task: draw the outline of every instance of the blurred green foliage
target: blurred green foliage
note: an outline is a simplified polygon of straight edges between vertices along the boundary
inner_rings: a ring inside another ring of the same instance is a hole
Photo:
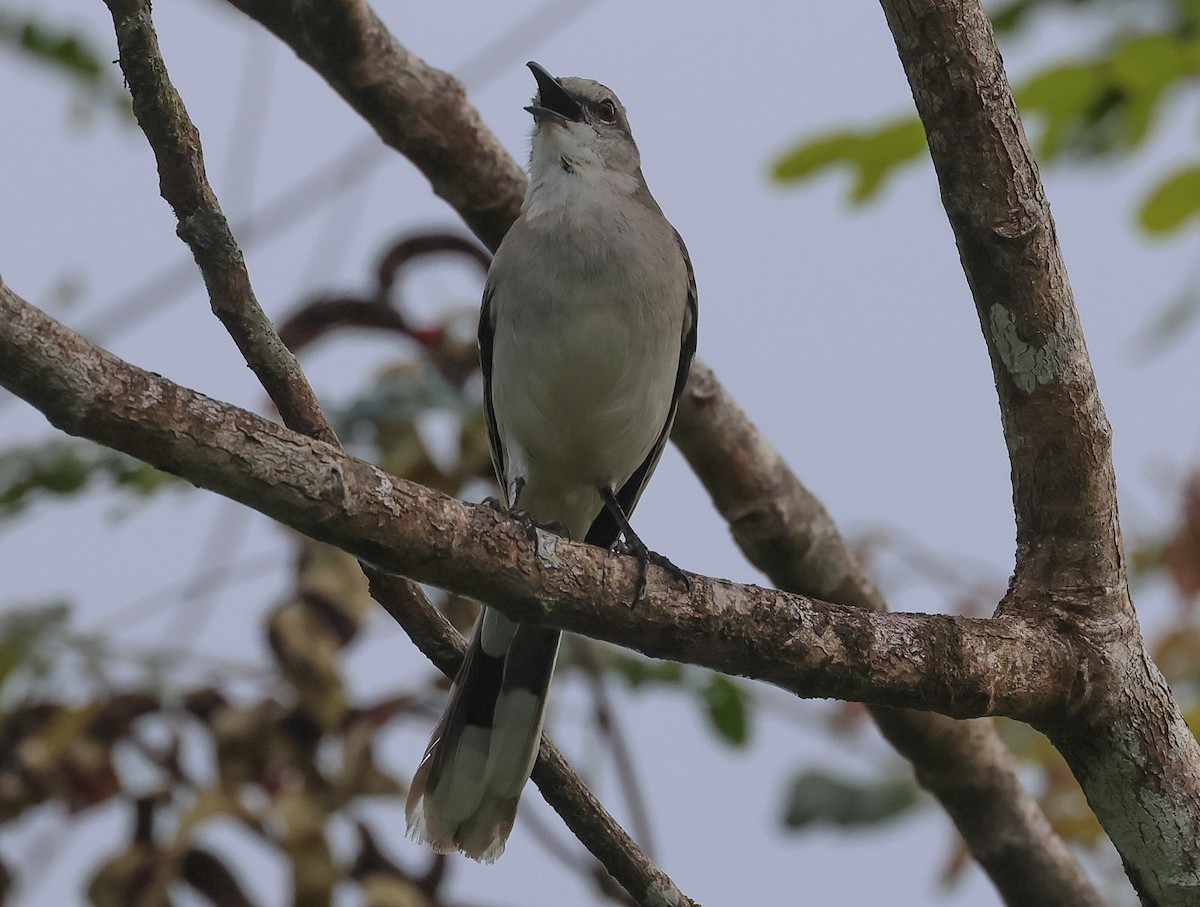
[[[640,690],[656,685],[677,688],[692,695],[718,738],[733,747],[742,747],[750,742],[753,723],[754,703],[744,682],[730,677],[675,662],[655,660],[612,647],[605,647],[602,662],[607,669],[624,679],[631,689]]]
[[[19,514],[39,498],[50,497],[71,498],[103,481],[145,497],[173,483],[176,487],[186,487],[179,480],[126,455],[84,440],[60,438],[35,446],[0,449],[0,523]]]
[[[1200,0],[1012,0],[990,4],[989,13],[1003,45],[1037,33],[1050,22],[1093,26],[1078,32],[1095,41],[1090,49],[1069,59],[1055,58],[1014,79],[1016,98],[1041,164],[1074,165],[1095,161],[1123,162],[1147,147],[1179,101],[1196,96],[1200,83]],[[1200,732],[1200,510],[1200,470],[1181,484],[1179,516],[1161,535],[1135,541],[1130,547],[1135,577],[1167,582],[1181,607],[1175,622],[1147,641],[1152,654],[1170,682],[1193,729]],[[879,200],[885,185],[905,168],[928,157],[923,129],[915,114],[808,135],[775,158],[771,172],[779,183],[794,185],[841,167],[850,173],[849,202],[859,206]],[[796,831],[825,823],[848,826],[880,823],[921,803],[909,779],[858,780],[818,771],[800,770],[784,800],[783,825]],[[996,726],[1039,792],[1040,803],[1057,832],[1076,845],[1094,849],[1106,839],[1073,776],[1049,740],[1026,725],[999,719]],[[1188,149],[1194,160],[1155,177],[1136,206],[1138,228],[1152,236],[1176,234],[1200,217],[1200,147]],[[1192,286],[1167,305],[1139,340],[1144,351],[1154,352],[1200,314],[1200,290]],[[950,861],[947,878],[959,876],[962,851]]]
[[[712,673],[704,692],[708,715],[712,725],[721,739],[734,746],[742,746],[748,743],[750,734],[749,700],[742,686],[734,680],[724,675]]]
[[[111,62],[112,54],[95,47],[85,35],[70,27],[53,24],[40,15],[0,10],[0,51],[8,50],[65,77],[77,88],[81,100],[91,104],[99,102],[126,115],[132,120],[132,110],[129,98]]]
[[[13,682],[23,678],[28,683],[36,683],[49,672],[54,659],[53,645],[64,632],[70,617],[70,606],[61,602],[52,602],[29,606],[12,606],[0,616],[0,711],[6,704],[21,695],[15,688],[24,685]]]
[[[911,117],[873,127],[827,133],[804,141],[778,159],[774,165],[774,177],[783,182],[803,181],[829,168],[840,165],[848,167],[855,175],[850,197],[853,203],[862,204],[876,197],[890,174],[899,166],[918,157],[926,148],[925,134],[918,119]]]
[[[798,773],[792,782],[784,804],[783,825],[790,830],[805,829],[816,824],[829,824],[846,828],[875,825],[901,815],[919,802],[920,788],[910,774],[903,777],[857,781],[838,774],[809,770]]]
[[[1196,91],[1200,74],[1200,3],[1195,0],[1146,0],[1139,4],[1094,0],[1021,0],[992,7],[993,23],[1007,41],[1038,26],[1038,14],[1058,8],[1112,22],[1095,50],[1073,60],[1052,62],[1016,81],[1015,96],[1028,125],[1035,125],[1034,146],[1041,164],[1125,157],[1144,147],[1160,124],[1165,105],[1186,93]],[[922,126],[914,115],[879,125],[845,128],[806,138],[779,156],[771,169],[781,183],[797,183],[836,167],[848,168],[853,175],[849,200],[857,206],[877,199],[886,183],[908,165],[925,158],[926,146]],[[1200,214],[1200,165],[1197,161],[1166,175],[1147,191],[1139,205],[1138,224],[1150,234],[1166,234],[1179,230]]]

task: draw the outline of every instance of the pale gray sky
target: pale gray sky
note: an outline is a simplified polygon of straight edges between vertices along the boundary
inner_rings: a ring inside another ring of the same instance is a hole
[[[767,180],[768,162],[798,136],[909,111],[912,102],[880,10],[867,0],[740,5],[593,2],[554,35],[527,33],[464,73],[466,60],[538,4],[532,2],[411,4],[381,0],[375,6],[404,45],[431,63],[464,74],[486,121],[521,161],[527,156],[531,57],[558,74],[593,77],[615,88],[628,108],[650,186],[690,248],[701,291],[700,351],[846,529],[893,526],[1002,587],[1013,558],[1008,470],[985,349],[928,164],[900,176],[875,208],[849,212],[841,175],[786,191]],[[704,904],[928,905],[987,907],[999,902],[979,870],[945,893],[937,881],[953,840],[948,821],[935,810],[868,834],[783,837],[776,831],[781,793],[792,770],[818,764],[865,773],[887,763],[886,750],[870,736],[850,755],[809,726],[762,715],[751,750],[734,753],[713,742],[695,707],[676,696],[653,694],[628,700],[626,717],[653,809],[661,862],[684,890]],[[1132,340],[1192,275],[1195,237],[1149,245],[1132,231],[1133,204],[1159,170],[1194,153],[1195,104],[1171,107],[1171,120],[1147,155],[1131,166],[1045,174],[1114,437],[1126,531],[1161,524],[1176,481],[1198,454],[1195,391],[1200,370],[1200,332],[1192,332],[1152,361],[1138,360]],[[0,274],[26,299],[49,305],[65,280],[82,288],[77,303],[52,310],[72,327],[93,327],[120,296],[187,255],[157,189],[152,158],[141,132],[104,113],[82,127],[71,118],[72,94],[61,82],[5,56],[0,59],[4,132],[0,181]],[[229,215],[241,218],[369,135],[367,127],[287,49],[217,1],[158,0],[155,15],[168,67],[202,134],[211,178]],[[167,495],[115,522],[110,506],[47,505],[0,538],[3,605],[62,596],[77,602],[84,627],[195,568],[215,524],[237,541],[232,506],[200,495]],[[305,290],[361,288],[380,250],[400,232],[460,223],[405,160],[385,151],[374,174],[327,211],[247,251],[258,295],[270,314],[286,313]],[[261,409],[263,395],[207,306],[196,276],[189,293],[105,341],[122,357],[222,399]],[[639,533],[685,568],[742,580],[760,579],[737,552],[699,485],[671,450],[638,510]],[[277,573],[219,595],[207,623],[168,616],[124,630],[128,639],[151,645],[185,632],[195,650],[251,661],[263,656],[256,621],[287,581]],[[544,905],[582,902],[579,883],[545,858],[520,821],[506,855],[495,867],[455,866],[454,890],[491,903]],[[21,904],[67,903],[83,873],[124,827],[104,812],[88,820]],[[342,401],[392,353],[385,342],[353,338],[322,346],[304,360],[324,398]],[[382,620],[350,658],[350,673],[363,693],[388,689],[426,667],[409,643]],[[41,9],[56,22],[74,22],[116,56],[108,12],[101,2],[4,0],[8,9]],[[1004,48],[1012,71],[1088,46],[1088,31],[1053,21],[1035,44]],[[45,439],[52,431],[28,406],[0,405],[3,442]],[[243,851],[238,862],[266,904],[282,904],[276,868]],[[0,836],[4,858],[20,857],[31,834],[56,835],[63,820],[43,818]],[[253,516],[237,546],[247,554],[284,549],[280,532]],[[391,737],[385,758],[406,773],[419,756],[426,728]],[[569,717],[578,690],[556,689],[553,717],[575,754],[585,747]],[[425,288],[474,306],[478,287],[464,278],[429,274]],[[409,863],[418,858],[397,808],[375,816],[394,831],[387,845]],[[936,611],[945,600],[918,585],[896,594],[894,605]],[[1146,590],[1139,603],[1151,624],[1169,613],[1161,590]],[[251,115],[237,113],[246,77],[262,85]],[[548,812],[533,792],[522,809]]]

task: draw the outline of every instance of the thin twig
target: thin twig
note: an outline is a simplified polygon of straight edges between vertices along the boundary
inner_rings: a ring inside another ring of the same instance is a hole
[[[572,649],[577,663],[581,666],[592,697],[595,720],[609,744],[631,818],[632,826],[646,853],[653,856],[654,848],[649,812],[633,760],[631,751],[605,684],[605,678],[595,655],[596,642],[580,637],[574,637]]]
[[[157,159],[161,193],[174,211],[178,220],[177,233],[190,247],[204,279],[214,313],[220,318],[290,429],[335,444],[337,439],[296,359],[280,341],[270,321],[257,302],[241,252],[205,174],[199,135],[167,73],[152,23],[149,0],[105,0],[114,20],[121,67],[133,99],[134,111]]]

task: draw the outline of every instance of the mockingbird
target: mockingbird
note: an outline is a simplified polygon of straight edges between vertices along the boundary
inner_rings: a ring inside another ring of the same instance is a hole
[[[664,449],[696,346],[697,292],[688,252],[647,188],[624,107],[608,87],[581,78],[554,78],[537,63],[529,63],[539,90],[528,110],[534,118],[529,185],[520,216],[506,235],[491,265],[483,298],[479,335],[486,415],[494,467],[511,512],[533,525],[556,525],[573,539],[611,548],[623,534],[627,548],[641,560],[643,584],[647,561],[658,563],[683,576],[668,560],[647,550],[627,521]],[[560,640],[559,630],[516,623],[485,606],[447,707],[413,780],[405,809],[410,834],[441,852],[459,851],[488,863],[501,855],[538,750],[546,698]]]

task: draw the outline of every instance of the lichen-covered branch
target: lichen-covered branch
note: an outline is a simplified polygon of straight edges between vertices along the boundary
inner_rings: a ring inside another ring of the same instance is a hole
[[[990,353],[1012,473],[1017,542],[1015,575],[998,614],[1024,615],[1039,622],[1045,634],[1071,639],[1084,661],[1089,691],[1073,708],[1039,725],[1062,753],[1124,861],[1127,873],[1145,905],[1178,907],[1200,903],[1200,748],[1143,642],[1127,584],[1119,525],[1109,426],[1102,407],[1050,211],[986,14],[979,0],[881,0],[927,134],[942,196]]]
[[[638,582],[637,560],[540,532],[535,545],[520,524],[487,507],[474,507],[389,474],[326,443],[308,439],[249,412],[209,398],[119,360],[0,286],[0,383],[38,407],[57,427],[125,452],[253,508],[309,536],[334,545],[380,567],[472,597],[483,597],[515,619],[551,625],[666,658],[764,680],[804,696],[821,696],[935,710],[962,717],[1001,714],[1036,720],[1063,707],[1064,691],[1075,691],[1077,655],[1021,619],[986,620],[938,615],[876,613],[767,589],[696,576],[689,593],[656,568],[636,609],[628,608]]]
[[[1102,407],[1049,206],[988,19],[978,0],[884,0],[883,5],[924,126],[943,199],[991,357],[1011,465],[1017,529],[1017,569],[1007,608],[1019,609],[1035,598],[1043,607],[1052,592],[1054,608],[1104,619],[1130,607],[1124,592],[1124,569],[1110,449],[1111,430]]]

